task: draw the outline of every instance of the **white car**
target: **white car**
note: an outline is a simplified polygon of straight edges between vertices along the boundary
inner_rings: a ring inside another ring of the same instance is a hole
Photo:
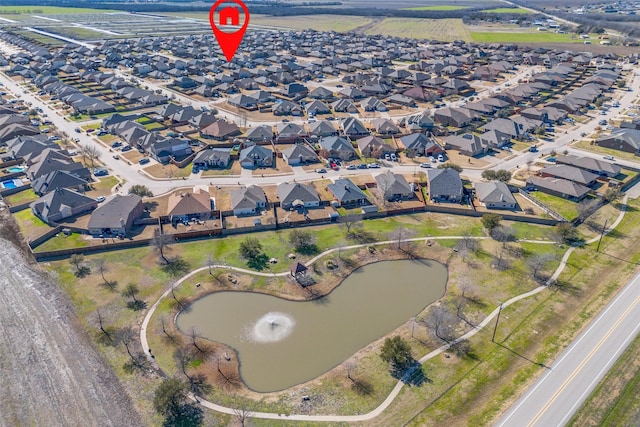
[[[99,203],[103,202],[106,198],[105,196],[99,196],[94,200]]]
[[[606,155],[602,157],[604,158],[603,159],[612,161],[615,160],[614,156],[610,155]]]

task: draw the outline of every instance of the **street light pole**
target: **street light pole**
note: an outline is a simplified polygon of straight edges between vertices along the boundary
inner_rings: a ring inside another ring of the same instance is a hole
[[[503,303],[500,303],[499,310],[494,328],[492,338],[492,342],[495,342],[495,338],[497,330],[498,324],[500,318],[501,312],[503,308]]]

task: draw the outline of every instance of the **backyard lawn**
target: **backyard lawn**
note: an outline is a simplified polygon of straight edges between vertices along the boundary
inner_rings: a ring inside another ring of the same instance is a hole
[[[548,194],[541,191],[536,191],[534,192],[529,192],[530,196],[541,202],[570,221],[576,218],[578,214],[577,203],[558,196]]]

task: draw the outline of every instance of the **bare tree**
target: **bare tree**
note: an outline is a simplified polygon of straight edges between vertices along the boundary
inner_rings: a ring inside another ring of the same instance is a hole
[[[105,274],[110,269],[105,259],[100,258],[95,261],[96,265],[96,269],[97,269],[101,276],[103,281],[102,285],[113,292],[117,286],[117,281],[114,280],[112,281],[106,279]]]
[[[454,326],[456,322],[455,319],[448,309],[442,306],[433,306],[424,321],[424,324],[431,330],[436,337],[448,343],[454,339]]]
[[[247,419],[251,417],[252,413],[248,408],[249,407],[245,404],[241,404],[240,406],[233,410],[234,415],[236,419],[240,424],[243,427],[246,425]]]
[[[413,230],[399,227],[389,234],[389,237],[397,242],[397,248],[401,250],[403,242],[416,234]]]
[[[343,226],[345,230],[347,235],[351,235],[354,228],[362,226],[362,215],[357,215],[351,214],[344,216],[340,217],[341,226]]]
[[[71,265],[72,265],[76,268],[78,276],[81,272],[81,268],[82,264],[84,261],[84,256],[81,254],[72,254],[69,261]]]
[[[111,332],[105,327],[102,315],[99,309],[96,311],[98,322],[99,328],[102,333],[102,335],[109,343],[113,343],[113,340]]]
[[[205,353],[205,350],[199,346],[197,340],[199,337],[197,331],[195,327],[191,327],[189,334],[191,338],[192,345],[201,353]]]
[[[101,154],[99,150],[96,146],[92,145],[85,145],[80,148],[80,152],[82,159],[84,159],[86,165],[87,160],[90,164],[92,169],[95,167],[95,162],[99,160]]]
[[[160,229],[156,228],[154,231],[154,236],[151,241],[151,245],[155,251],[159,253],[162,261],[166,264],[170,264],[170,260],[166,257],[165,252],[169,251],[172,240],[171,236],[162,233]]]
[[[576,207],[577,213],[578,213],[577,218],[578,222],[583,222],[593,214],[597,210],[600,205],[600,201],[596,199],[590,199],[592,200],[585,199],[578,203]]]
[[[138,301],[136,297],[140,290],[138,286],[134,283],[129,283],[122,292],[122,295],[126,297],[131,297],[133,301],[133,302],[137,303]]]
[[[532,256],[527,259],[526,264],[530,271],[533,277],[537,280],[541,278],[540,274],[546,267],[555,257],[553,254],[547,253],[545,254],[537,254]]]

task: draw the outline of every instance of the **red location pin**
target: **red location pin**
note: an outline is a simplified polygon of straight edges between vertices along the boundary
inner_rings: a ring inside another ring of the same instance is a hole
[[[227,60],[230,62],[235,54],[243,38],[249,23],[249,12],[247,7],[241,0],[219,0],[211,7],[209,15],[209,20],[214,34]],[[226,32],[220,29],[226,27],[229,29],[239,26],[240,20],[240,11],[238,5],[244,13],[244,23],[241,28],[233,32]],[[217,24],[214,15],[218,11],[218,20]],[[217,7],[221,5],[225,6],[217,10]]]

